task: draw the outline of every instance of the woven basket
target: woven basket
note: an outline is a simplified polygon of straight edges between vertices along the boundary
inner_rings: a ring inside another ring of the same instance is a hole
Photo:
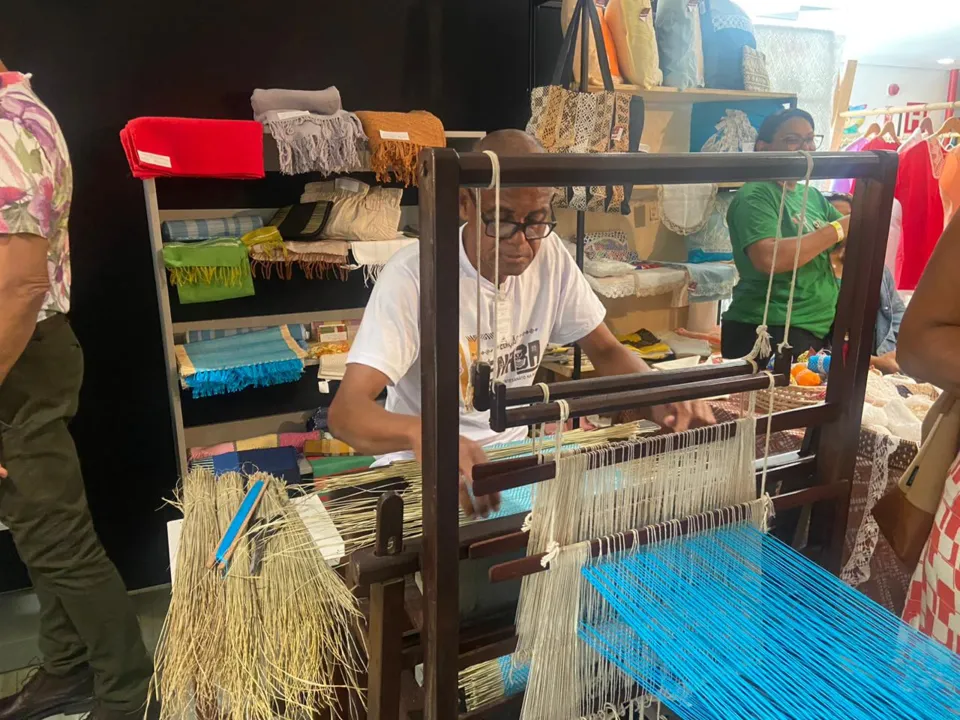
[[[774,389],[773,412],[781,412],[806,407],[824,402],[826,394],[826,386],[809,387],[805,386],[793,385]],[[757,415],[766,415],[770,406],[770,390],[761,390],[757,392],[756,411]]]

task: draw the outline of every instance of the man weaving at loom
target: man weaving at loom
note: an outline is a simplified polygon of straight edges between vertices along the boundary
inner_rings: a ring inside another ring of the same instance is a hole
[[[622,346],[604,324],[605,310],[553,232],[552,188],[509,188],[500,192],[499,267],[500,322],[495,378],[510,387],[531,386],[547,343],[566,344],[578,342],[601,376],[649,371],[645,362]],[[385,268],[375,288],[347,361],[347,370],[330,411],[329,422],[336,435],[362,453],[383,455],[381,461],[421,455],[419,325],[419,248],[415,245],[395,255]],[[474,498],[470,490],[472,466],[487,461],[482,446],[520,439],[527,433],[524,427],[497,434],[489,428],[489,412],[479,412],[467,407],[470,366],[477,356],[477,266],[482,275],[480,358],[493,364],[495,289],[493,285],[496,243],[495,200],[493,191],[481,192],[481,227],[477,226],[474,193],[461,189],[460,286],[460,437],[459,458],[461,506],[467,515],[486,514],[500,504],[496,496]],[[715,422],[711,411],[702,401],[654,407],[651,419],[676,431]],[[486,136],[474,149],[508,155],[544,152],[536,139],[518,130],[502,130]],[[387,391],[386,409],[375,401],[385,387]],[[477,255],[477,233],[480,232],[480,251]]]

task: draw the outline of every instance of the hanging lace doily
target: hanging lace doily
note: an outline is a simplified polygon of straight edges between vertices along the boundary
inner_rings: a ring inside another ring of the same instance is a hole
[[[748,117],[743,111],[729,109],[725,111],[725,116],[715,127],[717,132],[707,140],[701,149],[702,152],[742,152],[746,148],[752,151],[757,139],[757,131],[751,124]]]
[[[686,185],[658,185],[658,202],[661,219],[664,226],[675,233],[686,236],[701,230],[707,222],[714,207],[718,186],[714,184],[690,184]]]

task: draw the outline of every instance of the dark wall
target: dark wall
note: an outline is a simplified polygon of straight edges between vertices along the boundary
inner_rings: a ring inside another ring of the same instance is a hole
[[[70,229],[73,261],[73,322],[86,354],[86,373],[79,414],[72,427],[85,474],[89,499],[100,535],[131,588],[167,582],[167,557],[162,499],[171,495],[176,473],[162,362],[162,347],[141,184],[129,175],[117,134],[128,118],[145,115],[250,118],[249,94],[254,87],[320,88],[336,84],[348,109],[406,110],[424,108],[436,113],[448,128],[489,130],[510,126],[522,127],[528,115],[530,0],[288,0],[278,4],[257,0],[156,0],[148,3],[111,0],[5,2],[0,30],[0,54],[9,68],[34,73],[34,88],[57,115],[69,145],[74,167],[75,187]],[[0,533],[0,590],[26,585],[26,578],[15,558],[8,533]]]

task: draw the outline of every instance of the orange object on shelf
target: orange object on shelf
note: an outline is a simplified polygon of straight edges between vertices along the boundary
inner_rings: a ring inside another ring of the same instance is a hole
[[[795,380],[799,373],[807,369],[806,364],[802,363],[795,363],[791,369],[791,375]]]
[[[821,382],[820,376],[816,373],[803,367],[800,372],[795,373],[794,377],[798,385],[809,387],[819,386]]]

